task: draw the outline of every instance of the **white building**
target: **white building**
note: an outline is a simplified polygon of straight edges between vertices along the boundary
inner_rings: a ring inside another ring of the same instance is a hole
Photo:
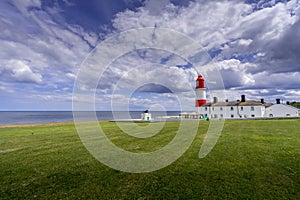
[[[287,117],[285,118],[292,117],[300,117],[300,109],[294,107],[289,105],[283,104],[276,104],[267,108],[265,113],[264,116],[265,117],[274,118],[278,118]]]
[[[266,111],[266,107],[270,105],[263,102],[263,99],[261,102],[257,101],[246,101],[245,96],[243,94],[241,100],[235,101],[218,102],[216,97],[214,98],[214,102],[212,103],[208,103],[198,108],[197,113],[204,116],[204,118],[207,117],[211,119],[239,119],[258,118],[263,118]]]
[[[200,118],[219,119],[245,119],[268,118],[272,118],[293,117],[300,117],[300,109],[284,104],[280,104],[279,100],[277,100],[277,104],[265,103],[263,99],[260,101],[246,101],[245,97],[243,94],[241,100],[228,102],[217,102],[215,97],[213,103],[208,103],[202,106],[197,108],[197,112]]]

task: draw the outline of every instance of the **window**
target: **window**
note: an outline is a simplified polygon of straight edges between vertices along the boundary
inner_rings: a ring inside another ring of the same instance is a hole
[[[232,106],[231,108],[230,108],[232,112],[234,109]]]
[[[255,117],[255,115],[251,115],[251,117]]]
[[[218,118],[218,115],[216,114],[215,113],[214,118]]]
[[[231,115],[231,118],[234,118],[234,115]]]
[[[220,114],[220,117],[223,118],[223,114]]]
[[[269,114],[269,117],[273,117],[273,114]]]
[[[241,111],[243,111],[243,105],[241,108]]]
[[[214,107],[212,107],[213,112],[214,111]]]
[[[205,107],[205,111],[207,111],[207,107]]]
[[[287,117],[290,117],[290,114],[286,114]]]
[[[251,107],[251,111],[254,111],[254,107],[252,105]]]
[[[220,107],[220,111],[224,110],[222,109],[224,108]],[[300,114],[300,113],[299,112],[299,114]]]

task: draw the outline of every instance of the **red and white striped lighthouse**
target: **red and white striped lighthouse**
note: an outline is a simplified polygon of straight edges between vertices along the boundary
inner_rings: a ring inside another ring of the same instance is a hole
[[[196,81],[196,86],[195,90],[196,94],[196,108],[200,107],[206,104],[206,90],[204,82],[205,82],[204,79],[201,75],[198,75],[198,77]]]

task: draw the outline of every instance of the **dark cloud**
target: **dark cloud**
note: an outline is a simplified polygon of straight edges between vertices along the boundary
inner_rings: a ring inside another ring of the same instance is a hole
[[[284,32],[286,33],[282,37],[266,46],[263,52],[266,52],[266,56],[257,61],[262,65],[269,66],[269,70],[276,73],[287,72],[300,72],[300,35],[300,20],[299,20]]]
[[[172,91],[168,88],[162,85],[153,83],[151,84],[147,84],[140,87],[135,91],[138,92],[143,92],[158,93],[172,93]]]

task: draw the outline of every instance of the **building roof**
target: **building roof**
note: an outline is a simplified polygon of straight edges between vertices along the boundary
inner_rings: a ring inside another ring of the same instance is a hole
[[[244,102],[240,102],[239,105],[242,106],[259,106],[263,105],[261,102],[257,101],[248,101]]]
[[[213,102],[207,103],[202,107],[218,106],[264,106],[268,107],[274,104],[269,103],[265,103],[263,105],[260,101],[256,101],[251,100],[243,102],[239,101],[223,102],[211,103]]]
[[[275,104],[272,103],[265,103],[264,105],[265,107],[269,107]]]
[[[300,111],[300,109],[296,107],[290,105],[284,104],[274,104],[274,106],[279,106],[277,105],[282,106],[284,106],[291,109],[298,111]]]

